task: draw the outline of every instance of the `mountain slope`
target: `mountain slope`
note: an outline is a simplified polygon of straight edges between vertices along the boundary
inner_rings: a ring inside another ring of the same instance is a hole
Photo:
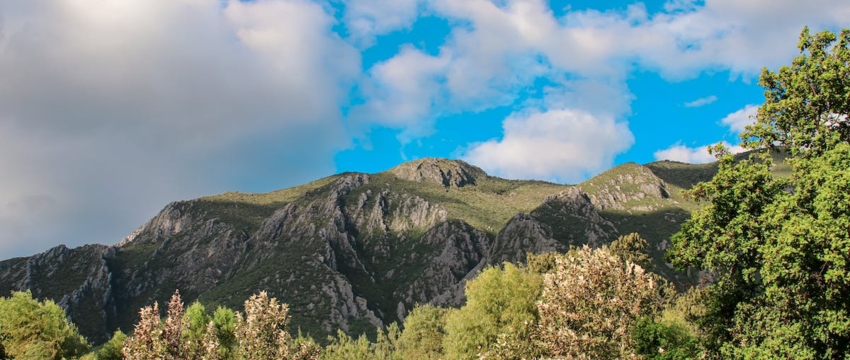
[[[128,330],[136,319],[139,308],[155,301],[163,302],[178,288],[185,300],[238,308],[247,297],[262,289],[292,306],[293,323],[319,340],[338,328],[355,334],[399,320],[416,304],[430,303],[455,307],[463,302],[463,284],[483,267],[507,261],[522,262],[527,252],[564,251],[571,246],[604,244],[635,230],[649,240],[658,271],[680,285],[690,280],[662,262],[668,239],[696,205],[685,202],[678,193],[684,183],[669,184],[664,177],[671,172],[658,165],[623,164],[574,187],[538,181],[514,181],[488,176],[484,171],[465,162],[441,159],[420,159],[377,174],[342,173],[300,186],[263,194],[229,193],[168,204],[158,215],[115,246],[90,245],[71,250],[61,246],[35,256],[0,262],[0,295],[29,288],[36,297],[55,299],[93,342],[102,342],[116,326]],[[683,164],[676,171],[704,171],[703,167]]]

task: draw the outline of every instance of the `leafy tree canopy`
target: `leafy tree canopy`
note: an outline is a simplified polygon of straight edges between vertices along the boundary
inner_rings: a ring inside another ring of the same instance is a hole
[[[3,355],[11,358],[24,359],[58,359],[82,356],[89,348],[87,341],[78,332],[76,327],[67,321],[65,312],[51,300],[39,301],[33,298],[31,292],[14,292],[9,298],[0,298],[0,337],[3,341]]]
[[[536,323],[538,316],[536,304],[542,290],[542,277],[538,274],[517,267],[509,263],[505,263],[503,268],[491,267],[482,271],[476,278],[468,282],[466,286],[467,304],[460,309],[451,311],[446,319],[446,335],[443,342],[446,358],[455,359],[475,359],[478,354],[487,352],[496,341],[498,335],[512,332],[523,327],[527,323]]]
[[[702,322],[709,336],[709,348],[724,358],[768,359],[779,358],[816,359],[846,358],[850,352],[850,183],[850,52],[850,31],[844,29],[838,38],[830,31],[812,35],[804,28],[799,45],[801,55],[777,72],[764,70],[759,83],[765,87],[765,103],[759,109],[756,121],[742,136],[748,148],[786,149],[794,156],[788,160],[793,172],[789,179],[778,178],[769,172],[772,164],[765,151],[738,163],[720,147],[714,148],[720,157],[719,171],[713,179],[692,189],[690,196],[704,204],[674,237],[670,257],[676,266],[706,269],[712,272],[714,281],[706,298],[707,313]]]

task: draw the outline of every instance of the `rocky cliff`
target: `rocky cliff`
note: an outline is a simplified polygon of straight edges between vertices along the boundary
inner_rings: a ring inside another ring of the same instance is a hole
[[[102,342],[118,326],[128,331],[137,317],[138,309],[155,301],[163,302],[178,288],[185,300],[239,308],[246,298],[261,289],[291,305],[294,324],[320,340],[339,329],[355,334],[402,319],[414,305],[428,303],[446,306],[462,305],[464,283],[485,266],[524,261],[527,252],[566,251],[570,246],[607,244],[621,234],[638,231],[653,243],[653,254],[665,275],[681,283],[689,279],[665,267],[662,257],[668,238],[688,215],[687,206],[670,192],[679,190],[660,178],[648,167],[628,163],[573,187],[537,181],[511,181],[489,176],[483,170],[463,162],[441,159],[421,159],[377,174],[343,173],[304,185],[264,194],[231,193],[168,204],[158,215],[115,246],[90,245],[72,249],[60,246],[32,257],[0,261],[0,296],[15,290],[31,289],[35,297],[55,299],[92,342]]]

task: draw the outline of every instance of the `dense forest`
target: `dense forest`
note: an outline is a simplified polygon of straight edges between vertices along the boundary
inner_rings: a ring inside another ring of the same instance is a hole
[[[701,284],[681,292],[654,271],[645,240],[638,234],[624,235],[609,245],[576,247],[565,253],[530,254],[523,265],[504,264],[485,268],[466,284],[466,302],[461,308],[442,308],[426,305],[415,307],[402,322],[355,337],[341,332],[327,339],[311,339],[290,326],[289,306],[261,292],[249,298],[238,311],[224,307],[208,309],[198,302],[185,307],[177,291],[163,310],[155,303],[140,310],[140,318],[131,334],[117,332],[106,344],[93,349],[55,302],[35,300],[30,292],[18,292],[0,301],[0,359],[23,359],[469,359],[850,359],[850,118],[850,30],[812,34],[804,28],[799,41],[800,55],[776,72],[764,70],[759,81],[766,94],[754,123],[742,135],[743,146],[755,152],[740,161],[719,144],[712,149],[719,161],[719,170],[712,180],[699,184],[684,194],[702,205],[672,238],[666,260],[680,269],[700,270]],[[770,152],[788,151],[791,176],[778,176],[770,171],[773,164]]]

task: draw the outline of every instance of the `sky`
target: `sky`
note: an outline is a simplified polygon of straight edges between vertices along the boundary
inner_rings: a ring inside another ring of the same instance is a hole
[[[0,259],[35,254],[57,245],[114,244],[151,218],[169,202],[229,191],[264,192],[295,185],[343,171],[377,172],[422,156],[463,159],[494,175],[514,179],[536,179],[575,184],[618,164],[667,159],[688,162],[712,162],[704,147],[721,141],[733,148],[764,96],[757,80],[762,68],[777,69],[797,55],[796,43],[804,25],[815,31],[850,28],[850,2],[843,0],[567,1],[519,0],[0,0]]]

